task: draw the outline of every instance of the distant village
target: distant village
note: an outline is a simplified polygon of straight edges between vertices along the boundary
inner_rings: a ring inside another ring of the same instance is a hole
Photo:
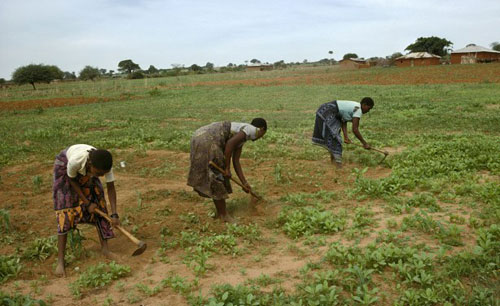
[[[423,66],[447,64],[470,64],[481,63],[500,62],[500,51],[497,51],[473,44],[469,44],[464,48],[452,51],[449,58],[444,58],[440,56],[426,52],[414,52],[395,58],[393,64],[398,67],[406,67]],[[351,69],[368,68],[379,65],[381,64],[377,59],[373,60],[368,60],[357,58],[350,58],[339,61],[340,66]]]
[[[470,64],[483,63],[500,62],[500,51],[495,50],[473,44],[470,44],[463,48],[452,51],[450,55],[446,57],[440,56],[426,52],[413,52],[393,58],[372,58],[368,59],[352,57],[343,59],[335,63],[344,69],[357,69],[368,68],[376,66],[389,66],[393,65],[399,67],[410,67],[449,64]],[[257,63],[248,65],[247,64],[246,71],[260,71],[271,70],[276,67],[272,64],[263,64]],[[326,62],[326,59],[318,62],[309,64],[314,64]]]

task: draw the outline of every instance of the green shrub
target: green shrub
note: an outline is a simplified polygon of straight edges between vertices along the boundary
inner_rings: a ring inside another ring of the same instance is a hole
[[[32,260],[44,261],[53,254],[57,253],[57,247],[56,243],[57,239],[55,236],[44,238],[36,238],[28,247],[23,254],[23,259]]]
[[[2,283],[12,277],[16,277],[18,275],[22,268],[22,266],[20,262],[20,258],[12,256],[8,256],[0,255],[0,283]]]
[[[34,305],[43,306],[49,305],[44,301],[31,298],[31,296],[18,293],[11,294],[0,291],[0,305],[11,306],[22,306],[36,306]]]
[[[421,192],[423,193],[417,193],[413,195],[409,200],[408,198],[407,204],[408,206],[413,207],[427,208],[432,212],[436,212],[441,210],[441,208],[437,205],[437,201],[436,200],[432,195],[432,194],[425,192]]]
[[[10,233],[11,229],[10,219],[10,215],[9,211],[4,209],[0,209],[0,233],[2,233],[6,234]]]
[[[91,266],[83,273],[79,277],[76,281],[69,284],[69,288],[72,293],[76,298],[80,298],[84,289],[100,288],[104,287],[114,280],[127,276],[131,270],[129,266],[116,264],[115,262],[112,262],[108,264],[101,263],[95,266]]]
[[[344,216],[335,215],[332,211],[321,211],[320,209],[312,207],[304,207],[306,208],[293,209],[295,210],[286,209],[279,213],[278,221],[285,233],[292,238],[297,238],[305,235],[321,233],[326,233],[326,234],[338,232],[344,230],[346,224],[346,220]]]

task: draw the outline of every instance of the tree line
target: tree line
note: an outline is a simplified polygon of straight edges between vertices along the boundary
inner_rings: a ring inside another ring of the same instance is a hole
[[[78,78],[74,72],[63,71],[54,65],[34,64],[29,65],[20,67],[15,70],[12,76],[12,81],[17,84],[30,84],[36,89],[35,83],[49,83],[55,80],[94,80],[101,77],[111,77],[115,76],[115,70],[100,69],[89,65],[80,70]],[[151,64],[147,70],[142,70],[141,67],[130,59],[126,59],[118,62],[118,72],[130,79],[140,79],[146,77],[153,77],[176,76],[186,74],[191,74],[212,73],[216,71],[213,63],[207,62],[205,66],[192,65],[187,68],[179,64],[173,64],[171,69],[158,69]],[[442,56],[449,56],[453,43],[446,39],[432,36],[430,37],[420,37],[416,41],[405,48],[405,51],[414,52],[426,52]],[[262,64],[260,60],[254,58],[249,61],[245,61],[245,65],[237,65],[230,63],[226,66],[218,68],[216,72],[243,71],[245,70],[249,62],[255,65]],[[390,65],[399,57],[404,55],[398,51],[384,58],[376,57],[369,58],[369,60],[378,62],[384,65]],[[266,63],[266,65],[271,65],[276,69],[283,69],[294,65],[309,64],[308,61],[286,63],[282,60],[272,64]],[[325,58],[311,64],[331,65],[337,62],[332,58]],[[357,53],[346,53],[342,59],[358,58]],[[500,51],[500,42],[494,42],[490,44],[493,50]],[[4,79],[0,79],[0,86],[6,82]],[[327,51],[331,56],[334,51]]]

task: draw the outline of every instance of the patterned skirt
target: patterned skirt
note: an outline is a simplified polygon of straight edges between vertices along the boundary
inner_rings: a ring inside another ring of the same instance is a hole
[[[231,123],[227,121],[214,123],[200,128],[196,130],[191,140],[190,163],[190,168],[187,185],[191,186],[201,196],[211,198],[215,200],[227,199],[232,190],[229,179],[224,177],[221,173],[209,166],[209,162],[212,161],[223,169],[225,168],[224,157],[224,152],[226,143],[230,137],[230,133]]]
[[[59,235],[65,235],[70,229],[74,229],[78,223],[87,223],[95,225],[102,239],[109,239],[114,237],[114,235],[111,224],[104,218],[96,214],[92,214],[88,212],[88,206],[84,204],[72,187],[70,183],[71,178],[67,174],[67,165],[68,161],[65,149],[57,155],[54,165],[53,199],[57,225],[57,231]],[[96,177],[78,175],[76,179],[84,195],[92,203],[96,203],[100,210],[107,213],[107,209],[102,185],[100,180]]]
[[[326,148],[336,160],[338,162],[342,162],[342,139],[340,134],[342,121],[339,118],[339,113],[336,101],[331,101],[320,106],[316,113],[316,117],[312,140],[313,144],[316,144]]]

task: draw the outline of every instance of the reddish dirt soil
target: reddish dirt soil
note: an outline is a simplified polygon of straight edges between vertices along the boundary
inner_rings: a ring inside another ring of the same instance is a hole
[[[24,268],[16,280],[4,284],[7,292],[16,290],[45,300],[48,294],[53,297],[53,305],[91,305],[100,304],[110,296],[116,304],[129,304],[127,294],[132,291],[141,301],[134,305],[158,305],[166,303],[172,305],[186,305],[186,299],[167,287],[154,297],[148,297],[138,291],[136,285],[141,283],[153,288],[164,278],[173,273],[192,280],[194,276],[193,271],[182,261],[186,253],[180,248],[166,251],[168,263],[159,262],[157,252],[160,246],[159,231],[166,226],[174,235],[169,240],[177,238],[181,231],[196,230],[205,225],[213,232],[223,232],[226,226],[208,216],[213,206],[211,202],[197,196],[185,183],[189,162],[189,154],[169,151],[150,151],[139,156],[132,151],[117,152],[115,159],[128,161],[126,168],[115,171],[118,200],[118,211],[121,216],[128,215],[129,224],[124,227],[131,230],[134,225],[138,226],[137,237],[148,243],[148,249],[140,256],[130,257],[135,247],[125,236],[116,230],[117,238],[110,241],[110,248],[119,258],[118,262],[130,266],[132,271],[130,276],[123,279],[124,285],[122,289],[116,287],[117,281],[103,289],[97,289],[85,294],[81,300],[74,300],[67,285],[76,280],[80,271],[100,262],[110,262],[100,255],[98,240],[93,226],[83,224],[79,226],[86,238],[83,244],[90,254],[67,267],[67,278],[61,279],[53,275],[55,259],[54,254],[43,262],[23,261]],[[254,160],[241,159],[248,179],[265,199],[255,210],[251,208],[246,194],[242,192],[233,184],[234,193],[231,199],[241,199],[238,206],[233,208],[233,214],[240,224],[257,223],[262,231],[262,240],[247,248],[244,254],[235,257],[215,254],[207,261],[215,267],[199,280],[199,289],[205,297],[213,284],[228,283],[235,285],[264,274],[282,279],[281,287],[292,293],[300,279],[298,270],[309,262],[318,261],[327,247],[313,249],[286,237],[281,233],[268,228],[264,225],[277,217],[283,205],[278,199],[287,194],[301,192],[313,193],[320,190],[327,190],[342,194],[352,183],[351,169],[357,166],[349,163],[341,171],[335,171],[325,153],[325,159],[318,161],[304,161],[280,160],[279,162],[288,173],[290,184],[277,185],[273,174],[276,161],[266,161],[257,165]],[[52,208],[51,192],[52,160],[47,160],[6,167],[0,170],[0,207],[10,211],[11,222],[21,241],[3,247],[0,254],[15,254],[15,245],[25,247],[37,237],[47,237],[55,234],[55,220]],[[344,208],[351,210],[356,207],[370,205],[377,223],[366,237],[361,239],[360,244],[365,245],[373,240],[379,230],[386,228],[386,219],[394,219],[400,224],[402,217],[390,214],[383,209],[383,203],[372,201],[340,200],[330,204],[333,209]],[[166,163],[175,165],[167,177],[156,177],[144,174],[142,170],[160,167]],[[366,175],[373,178],[385,177],[390,174],[390,169],[379,167],[369,169]],[[190,224],[179,217],[192,212],[200,218],[200,224]],[[43,182],[40,189],[35,191],[32,181],[34,175],[41,175]],[[307,181],[319,171],[324,172],[319,185]],[[346,239],[339,235],[332,235],[327,242]],[[167,208],[172,212],[167,216],[162,216],[157,213]],[[39,281],[39,291],[33,295],[33,283]],[[47,280],[40,284],[40,276],[46,276]],[[418,239],[432,245],[432,239],[426,240]]]
[[[21,110],[39,108],[45,108],[67,106],[83,104],[88,104],[100,102],[107,102],[112,100],[108,98],[87,97],[89,98],[81,97],[74,98],[62,98],[40,99],[18,101],[4,102],[0,103],[0,110]]]
[[[38,99],[15,101],[0,102],[0,111],[23,110],[29,109],[57,107],[79,105],[84,104],[101,103],[117,101],[122,101],[128,99],[139,98],[137,97],[132,97],[120,96],[115,98],[95,97],[82,97],[60,98]]]

